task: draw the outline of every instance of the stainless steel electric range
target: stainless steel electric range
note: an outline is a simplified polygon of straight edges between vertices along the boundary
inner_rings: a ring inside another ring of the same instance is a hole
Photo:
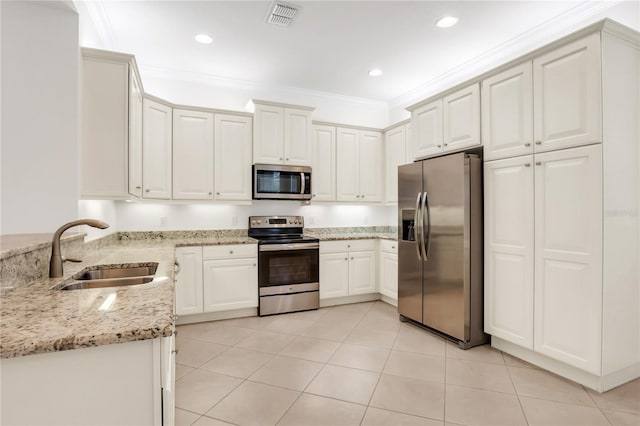
[[[259,240],[258,249],[259,316],[316,309],[319,309],[319,239],[303,235],[304,219],[300,216],[250,216],[249,221],[249,228],[248,235]]]

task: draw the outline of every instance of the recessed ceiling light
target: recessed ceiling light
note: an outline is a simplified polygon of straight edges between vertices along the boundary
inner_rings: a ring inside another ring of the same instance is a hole
[[[206,34],[199,34],[195,36],[195,40],[200,43],[203,44],[208,44],[212,43],[213,40],[212,37]]]
[[[458,22],[459,18],[452,16],[445,16],[440,19],[436,22],[436,26],[442,28],[446,28],[450,27],[454,25]]]
[[[373,77],[381,76],[383,74],[382,70],[378,69],[379,68],[375,68],[369,71],[369,75]]]

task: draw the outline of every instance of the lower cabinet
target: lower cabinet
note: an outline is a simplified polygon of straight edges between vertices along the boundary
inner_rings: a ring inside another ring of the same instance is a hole
[[[380,247],[379,272],[378,274],[379,286],[379,290],[382,295],[397,301],[398,295],[398,265],[397,242],[394,241],[380,240]]]
[[[239,245],[225,245],[198,247],[177,247],[176,252],[177,271],[176,276],[176,314],[181,315],[189,315],[223,311],[246,308],[253,308],[258,306],[257,259],[257,244],[241,244]]]
[[[373,293],[377,293],[376,278],[376,254],[375,240],[357,240],[329,241],[320,243],[320,298],[325,299]]]

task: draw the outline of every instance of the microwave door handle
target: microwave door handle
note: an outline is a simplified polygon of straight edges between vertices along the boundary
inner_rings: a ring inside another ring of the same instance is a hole
[[[300,194],[304,194],[305,193],[306,185],[305,179],[304,172],[300,172],[301,182],[301,189]]]
[[[418,219],[421,217],[420,213],[420,207],[421,193],[419,192],[416,199],[416,203],[414,213],[414,236],[416,252],[418,260],[422,260],[421,253],[421,247],[420,243],[421,235],[421,228],[420,223],[422,222]]]

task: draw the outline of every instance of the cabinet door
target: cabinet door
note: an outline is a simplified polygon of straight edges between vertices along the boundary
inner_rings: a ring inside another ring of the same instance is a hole
[[[174,109],[173,114],[173,199],[183,199],[202,200],[213,199],[214,125],[212,113]]]
[[[385,149],[386,153],[385,158],[386,165],[385,182],[385,200],[387,205],[396,205],[398,201],[398,181],[397,177],[398,173],[398,166],[406,163],[406,134],[405,127],[401,126],[386,133],[385,138]]]
[[[251,200],[251,147],[252,121],[250,117],[216,114],[215,119],[215,200]]]
[[[175,424],[175,378],[176,364],[175,335],[161,338],[160,344],[161,348],[160,359],[160,368],[162,392],[162,415],[163,425],[171,425]]]
[[[349,252],[349,295],[367,294],[377,292],[376,286],[375,263],[376,254],[375,251],[369,251],[365,252]]]
[[[480,145],[480,106],[479,85],[475,84],[471,86],[449,95],[443,99],[443,120],[444,124],[443,149],[448,151],[453,150]]]
[[[313,126],[313,152],[312,181],[312,196],[313,201],[336,201],[336,127],[324,126]]]
[[[172,148],[172,109],[166,105],[147,99],[143,99],[143,178],[144,198],[159,199],[171,199]]]
[[[343,128],[337,128],[337,135],[336,156],[337,166],[336,181],[337,189],[337,201],[360,201],[359,180],[359,166],[360,162],[358,148],[358,130]]]
[[[397,290],[398,266],[398,258],[397,254],[382,252],[380,256],[380,272],[379,279],[380,293],[386,296],[397,300],[398,296]]]
[[[284,110],[284,164],[288,165],[311,166],[312,162],[311,123],[311,111],[286,108]]]
[[[254,114],[253,155],[253,163],[266,164],[283,164],[284,160],[284,109],[280,107],[276,107],[267,105],[256,105]]]
[[[136,74],[131,70],[129,74],[129,126],[128,169],[129,173],[128,180],[129,193],[134,196],[138,197],[142,197],[142,116],[143,107],[142,94],[140,83]]]
[[[442,100],[440,99],[416,109],[412,111],[411,116],[413,155],[413,159],[417,159],[442,152],[443,136],[443,129]]]
[[[175,306],[177,315],[185,315],[203,313],[203,284],[202,251],[202,247],[180,247],[176,249],[176,259],[178,270],[176,274],[176,284],[175,288],[176,294]]]
[[[83,58],[82,81],[82,132],[81,197],[92,199],[99,198],[128,199],[127,159],[128,155],[127,145],[128,133],[128,84],[129,68],[127,63],[91,58]]]
[[[254,258],[241,258],[243,259],[211,260],[203,262],[203,290],[204,312],[212,312],[236,309],[258,307],[257,260]]]
[[[484,157],[486,161],[491,160],[519,156],[533,153],[533,91],[532,68],[531,62],[527,62],[484,80],[482,84],[482,138],[484,146]]]
[[[533,155],[484,163],[484,218],[485,222],[484,237],[485,246],[484,317],[484,329],[486,333],[501,338],[529,349],[533,349],[534,251],[534,178]]]
[[[543,354],[599,376],[601,369],[602,278],[602,156],[600,144],[586,147],[556,151],[535,156],[535,297],[534,350]]]
[[[534,59],[533,64],[534,94],[534,128],[535,150],[539,152],[583,145],[602,141],[601,86],[600,32],[589,36]]]
[[[413,162],[415,156],[413,150],[414,149],[413,142],[413,130],[411,122],[410,122],[405,125],[405,145],[406,147],[405,164]]]
[[[349,296],[349,267],[348,254],[346,253],[333,253],[321,254],[319,257],[320,299],[324,299],[331,298]]]
[[[359,189],[360,201],[369,202],[380,202],[383,198],[383,181],[384,167],[382,161],[382,135],[380,132],[360,131],[358,144],[359,162]]]

